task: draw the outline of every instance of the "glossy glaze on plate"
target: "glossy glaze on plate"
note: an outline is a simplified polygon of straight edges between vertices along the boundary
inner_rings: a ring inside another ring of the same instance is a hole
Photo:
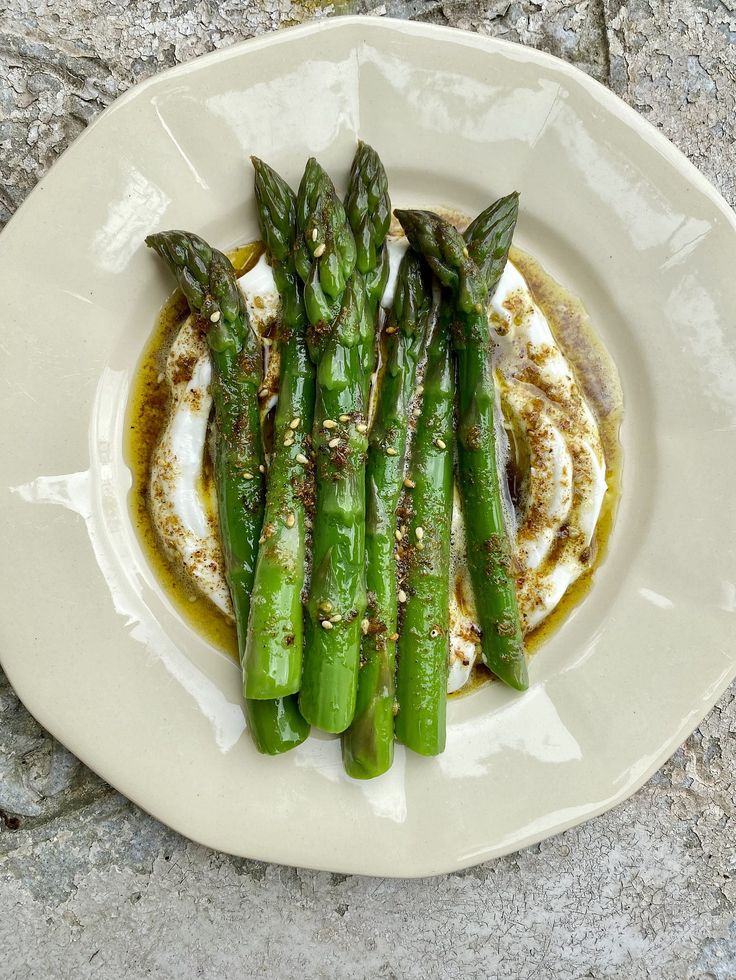
[[[602,811],[631,793],[694,727],[734,675],[736,418],[736,221],[722,199],[666,140],[598,84],[552,57],[486,38],[423,25],[345,18],[269,35],[172,70],[130,91],[76,142],[22,207],[0,239],[0,276],[3,282],[2,488],[5,558],[2,567],[2,663],[19,694],[40,722],[121,791],[186,835],[209,845],[256,858],[367,874],[422,875],[460,868],[531,843]],[[408,204],[449,202],[472,214],[511,185],[523,192],[517,243],[584,301],[617,365],[624,388],[624,492],[609,554],[591,594],[532,663],[530,692],[521,698],[495,684],[449,705],[448,751],[437,759],[408,759],[400,748],[393,771],[367,786],[344,777],[336,742],[315,739],[278,760],[260,758],[244,732],[237,667],[188,628],[162,591],[137,542],[126,504],[131,475],[123,460],[123,427],[131,376],[169,281],[141,244],[145,233],[184,224],[225,246],[256,230],[247,154],[257,153],[294,181],[310,152],[337,173],[347,170],[357,133],[381,149],[397,199]],[[57,261],[38,266],[39,242]]]

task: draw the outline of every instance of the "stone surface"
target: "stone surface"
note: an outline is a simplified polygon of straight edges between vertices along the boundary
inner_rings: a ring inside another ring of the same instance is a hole
[[[55,742],[30,718],[0,674],[0,951],[0,977],[205,978],[377,977],[506,978],[686,978],[728,980],[736,975],[736,818],[736,698],[732,690],[670,761],[633,798],[606,815],[516,855],[453,876],[408,882],[315,873],[231,858],[189,843],[126,801]],[[447,0],[409,0],[329,6],[283,0],[120,0],[6,0],[0,13],[0,222],[5,222],[60,153],[99,112],[130,85],[163,68],[268,29],[342,11],[385,13],[457,26],[539,47],[575,63],[610,87],[667,134],[734,204],[736,200],[736,5],[733,0],[579,0]]]

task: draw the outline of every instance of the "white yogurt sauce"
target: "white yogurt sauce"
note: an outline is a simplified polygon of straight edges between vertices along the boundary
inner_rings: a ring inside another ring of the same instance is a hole
[[[551,613],[571,584],[586,570],[589,550],[606,491],[605,464],[598,427],[567,362],[520,272],[508,261],[489,311],[496,341],[494,362],[502,401],[518,435],[528,444],[530,471],[521,514],[509,520],[520,572],[519,604],[525,633],[537,626]],[[209,390],[211,368],[206,342],[188,317],[181,329],[168,356],[166,375],[173,396],[170,418],[151,461],[151,517],[169,555],[180,562],[195,586],[225,614],[231,615],[230,599],[224,576],[217,526],[217,506],[202,477],[211,401]],[[448,693],[465,686],[480,650],[465,551],[463,522],[457,494],[453,520],[453,546]],[[270,268],[263,256],[252,270],[239,280],[254,325],[262,334],[279,309],[279,297]],[[389,239],[390,274],[381,305],[391,306],[399,263],[407,246],[405,239]]]

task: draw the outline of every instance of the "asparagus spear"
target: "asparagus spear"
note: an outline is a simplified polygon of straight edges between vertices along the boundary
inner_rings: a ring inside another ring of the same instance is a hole
[[[280,387],[274,425],[274,442],[266,496],[265,513],[254,579],[244,664],[245,698],[272,699],[297,692],[300,686],[303,647],[302,594],[305,576],[306,528],[306,501],[311,491],[312,476],[308,456],[314,404],[314,371],[306,347],[306,319],[293,255],[296,238],[296,197],[281,177],[260,160],[253,158],[256,195],[261,231],[282,301],[280,330]]]
[[[218,498],[220,528],[226,575],[232,598],[241,662],[243,658],[256,556],[263,515],[263,481],[260,468],[263,462],[257,395],[262,369],[260,345],[250,325],[244,301],[229,259],[196,235],[180,231],[170,231],[149,236],[146,241],[167,263],[176,277],[192,313],[205,329],[213,363],[212,391],[215,410],[215,475]],[[263,737],[269,739],[273,750],[277,750],[279,731],[284,736],[283,748],[289,748],[294,742],[295,724],[279,727],[278,716]],[[254,736],[257,746],[262,739],[258,729],[259,717],[254,717]],[[306,726],[302,730],[304,739],[309,731]],[[286,720],[286,710],[279,716]]]
[[[375,367],[375,335],[378,307],[387,282],[389,270],[388,252],[384,245],[391,219],[391,204],[388,192],[388,183],[384,168],[376,152],[366,143],[359,141],[351,170],[349,186],[346,202],[346,211],[356,244],[356,262],[358,271],[364,276],[366,285],[366,311],[361,340],[363,353],[365,397],[367,400],[371,377]]]
[[[395,723],[397,739],[415,751],[425,755],[438,755],[445,747],[446,692],[449,655],[449,615],[450,537],[453,503],[453,376],[449,335],[452,318],[451,306],[443,304],[432,325],[428,344],[422,407],[410,458],[405,510],[411,514],[400,547],[403,553],[405,573],[403,584],[406,600],[398,645],[397,693],[399,708]]]
[[[384,368],[381,376],[376,417],[371,432],[366,474],[367,502],[366,525],[366,582],[369,599],[367,617],[364,622],[355,716],[350,728],[343,737],[343,758],[346,771],[355,778],[371,778],[389,770],[393,757],[393,728],[394,677],[397,628],[397,589],[394,551],[397,526],[396,511],[403,483],[408,422],[418,362],[425,342],[431,302],[431,291],[423,264],[413,252],[407,252],[400,266],[393,306],[385,328]]]
[[[493,415],[495,402],[490,330],[486,310],[490,282],[494,289],[506,260],[517,213],[516,200],[509,199],[484,213],[471,225],[469,245],[454,227],[432,212],[406,211],[397,213],[411,243],[427,260],[435,275],[452,295],[454,306],[453,343],[457,357],[459,486],[463,503],[469,564],[481,634],[481,648],[484,662],[501,680],[519,691],[528,688],[528,677],[513,574],[513,560],[505,526],[497,466]]]
[[[355,268],[356,248],[344,209],[327,174],[313,158],[308,163],[299,189],[297,212],[303,243],[298,258],[298,270],[305,282],[305,304],[311,327],[308,334],[309,349],[317,368],[317,377],[313,445],[316,456],[316,502],[313,526],[313,569],[307,605],[307,629],[300,700],[301,713],[313,724],[329,732],[344,732],[352,719],[355,706],[361,623],[366,604],[364,573],[365,464],[367,444],[360,328],[365,314],[365,289],[362,276]]]

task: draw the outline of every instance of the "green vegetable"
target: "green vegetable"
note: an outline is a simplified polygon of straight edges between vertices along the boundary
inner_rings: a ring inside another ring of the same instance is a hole
[[[458,424],[458,480],[463,504],[469,565],[481,633],[481,646],[484,662],[500,679],[518,691],[528,688],[527,668],[515,588],[513,559],[505,526],[497,463],[493,416],[495,397],[491,352],[491,335],[486,311],[489,294],[496,287],[506,261],[517,216],[518,196],[512,195],[483,212],[469,228],[468,245],[454,227],[434,213],[421,211],[396,212],[413,247],[423,254],[434,273],[453,298],[454,314],[452,336],[457,358]]]
[[[397,694],[398,708],[395,724],[397,738],[411,749],[423,755],[436,755],[444,750],[446,735],[446,697],[449,654],[449,603],[451,530],[453,502],[453,374],[449,334],[452,316],[451,308],[444,304],[434,316],[428,343],[423,398],[408,469],[408,479],[415,485],[407,490],[404,509],[409,516],[401,546],[404,556],[403,590],[406,597],[398,644]]]
[[[309,736],[310,726],[299,712],[297,695],[271,700],[246,700],[246,717],[249,730],[258,750],[262,753],[272,755],[280,754],[293,748],[302,743]]]
[[[260,344],[249,323],[244,300],[229,259],[196,235],[180,231],[170,231],[149,236],[146,241],[167,263],[176,277],[192,313],[205,329],[213,363],[212,393],[215,409],[215,477],[218,499],[220,528],[226,576],[231,594],[236,623],[241,663],[243,659],[256,557],[263,516],[263,480],[260,468],[263,462],[257,395],[262,373]],[[282,732],[285,738],[284,749],[292,744],[294,728],[290,723]],[[269,730],[270,744],[274,747],[278,724],[272,724]],[[260,743],[255,723],[254,739]]]
[[[356,778],[372,778],[388,770],[392,764],[394,733],[393,713],[397,615],[397,592],[395,555],[397,523],[396,511],[404,480],[404,463],[409,419],[414,393],[417,365],[425,343],[431,303],[431,287],[421,262],[415,254],[407,252],[400,266],[393,305],[384,333],[384,367],[380,377],[376,417],[371,431],[366,476],[367,498],[366,531],[366,581],[369,599],[367,616],[364,621],[355,718],[343,738],[343,759],[347,773]]]
[[[356,244],[356,263],[358,271],[364,276],[366,288],[366,313],[363,324],[361,341],[363,353],[364,381],[363,397],[367,399],[371,377],[375,368],[375,338],[378,307],[387,283],[389,271],[388,251],[384,245],[391,219],[391,204],[388,192],[388,181],[382,164],[376,152],[367,144],[360,141],[352,165],[348,192],[346,200],[346,211]]]
[[[297,266],[305,284],[305,304],[311,327],[308,334],[309,349],[317,368],[313,446],[316,457],[316,502],[313,526],[312,575],[307,604],[307,630],[299,705],[304,717],[323,730],[342,733],[348,726],[354,714],[360,646],[360,626],[366,606],[364,574],[366,418],[361,332],[365,310],[365,289],[363,277],[355,267],[356,248],[344,209],[327,174],[313,158],[308,163],[299,189],[297,211],[302,240]]]
[[[255,573],[244,664],[245,698],[271,699],[298,692],[301,678],[303,641],[302,590],[305,582],[307,501],[312,493],[312,474],[309,460],[314,403],[314,369],[306,349],[306,321],[300,283],[294,265],[294,249],[297,235],[295,195],[281,177],[261,161],[253,157],[256,196],[261,232],[282,302],[282,314],[277,338],[280,352],[280,386],[274,424],[274,442],[266,496],[265,513]]]

